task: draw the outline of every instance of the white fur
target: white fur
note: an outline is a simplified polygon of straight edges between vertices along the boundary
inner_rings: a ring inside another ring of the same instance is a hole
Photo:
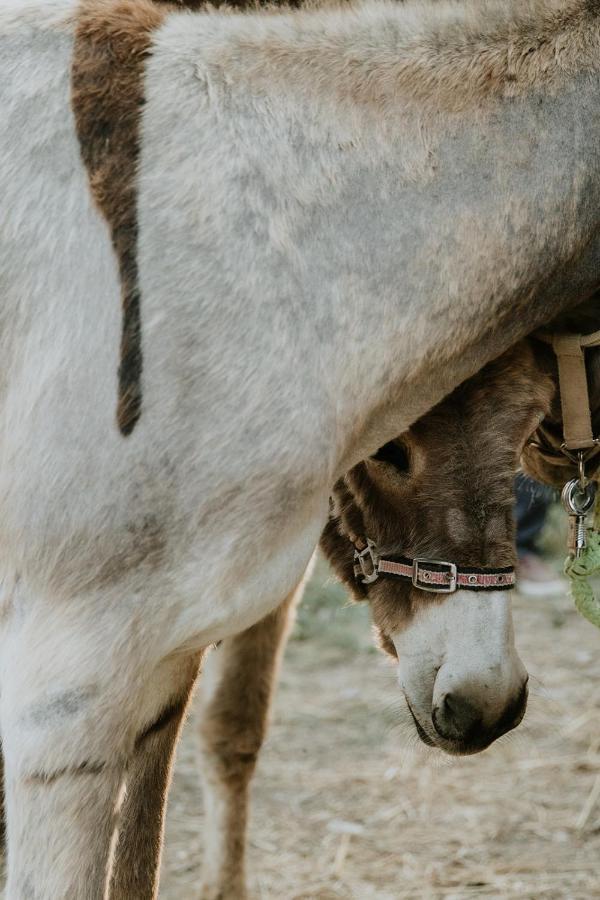
[[[515,647],[511,611],[511,592],[489,592],[458,591],[445,598],[443,602],[420,603],[412,620],[403,631],[392,636],[399,657],[398,682],[422,728],[435,743],[441,743],[432,722],[432,709],[439,705],[444,696],[453,692],[466,695],[480,711],[484,724],[496,721],[524,683],[526,673]]]
[[[522,83],[522,99],[485,98],[457,115],[434,90],[424,115],[411,94],[383,78],[384,100],[354,99],[349,86],[368,83],[364,68],[347,69],[348,52],[370,71],[387,71],[396,53],[428,27],[418,10],[370,3],[348,14],[168,16],[148,62],[139,177],[139,252],[144,360],[142,417],[132,436],[123,440],[115,425],[121,286],[106,224],[92,201],[74,130],[69,91],[74,1],[0,3],[0,285],[0,528],[4,590],[0,639],[1,727],[6,758],[10,861],[8,898],[103,896],[119,792],[136,737],[160,711],[169,687],[171,656],[241,630],[273,608],[298,583],[319,536],[332,483],[346,468],[404,429],[465,377],[597,280],[598,140],[598,76],[588,60],[561,69],[539,105],[540,79]],[[161,540],[160,562],[133,559],[148,528]],[[507,317],[526,290],[531,301],[525,317]],[[332,61],[331,78],[314,66],[322,50]],[[533,290],[551,264],[555,277],[550,288]]]

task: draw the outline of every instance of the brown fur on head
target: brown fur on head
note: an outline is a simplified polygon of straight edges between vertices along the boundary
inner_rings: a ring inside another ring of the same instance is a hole
[[[374,621],[385,649],[394,653],[390,635],[398,632],[408,622],[419,604],[443,602],[444,598],[418,590],[404,582],[382,578],[368,588],[354,579],[352,539],[373,539],[380,553],[449,560],[460,565],[503,567],[514,563],[513,480],[524,444],[549,411],[555,391],[548,352],[533,352],[530,342],[522,342],[458,388],[405,433],[350,471],[335,487],[330,518],[320,545],[340,577],[348,584],[357,599],[370,599]]]

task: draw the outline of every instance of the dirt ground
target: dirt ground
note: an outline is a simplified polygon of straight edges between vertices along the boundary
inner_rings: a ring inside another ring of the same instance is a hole
[[[249,862],[251,883],[255,900],[333,900],[337,898],[392,900],[411,898],[458,900],[474,897],[581,900],[600,897],[600,633],[578,616],[567,597],[549,601],[516,597],[515,622],[519,649],[531,675],[531,699],[526,719],[518,729],[479,756],[451,761],[421,746],[405,727],[392,667],[372,648],[367,609],[363,606],[344,607],[339,588],[323,584],[323,566],[313,582],[285,658],[273,722],[254,783]],[[180,747],[171,797],[161,893],[163,900],[191,900],[197,896],[202,849],[202,805],[197,766],[193,714]]]

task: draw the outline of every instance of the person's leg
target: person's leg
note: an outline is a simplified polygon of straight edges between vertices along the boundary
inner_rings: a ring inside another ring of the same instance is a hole
[[[518,474],[515,480],[515,503],[516,541],[518,556],[522,557],[527,553],[538,553],[538,541],[545,526],[548,510],[552,502],[553,492],[524,474]]]
[[[564,582],[540,555],[539,542],[546,523],[548,511],[552,503],[554,495],[553,491],[547,487],[538,483],[526,475],[520,474],[515,478],[515,503],[516,543],[519,563],[518,568],[518,587],[522,594],[533,596],[561,595],[565,590]]]

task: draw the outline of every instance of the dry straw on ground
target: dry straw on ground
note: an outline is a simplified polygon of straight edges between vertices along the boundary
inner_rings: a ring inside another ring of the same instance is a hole
[[[523,726],[482,755],[450,762],[418,747],[404,725],[392,670],[380,655],[372,651],[366,609],[318,601],[320,588],[313,588],[310,612],[301,615],[299,634],[286,655],[274,720],[255,781],[250,854],[251,882],[256,900],[367,900],[503,898],[534,900],[587,900],[600,896],[600,633],[579,617],[566,597],[552,601],[516,599],[516,628],[519,646],[532,677],[531,705]],[[180,748],[170,805],[161,897],[165,900],[190,900],[197,897],[202,843],[202,817],[193,715]]]

